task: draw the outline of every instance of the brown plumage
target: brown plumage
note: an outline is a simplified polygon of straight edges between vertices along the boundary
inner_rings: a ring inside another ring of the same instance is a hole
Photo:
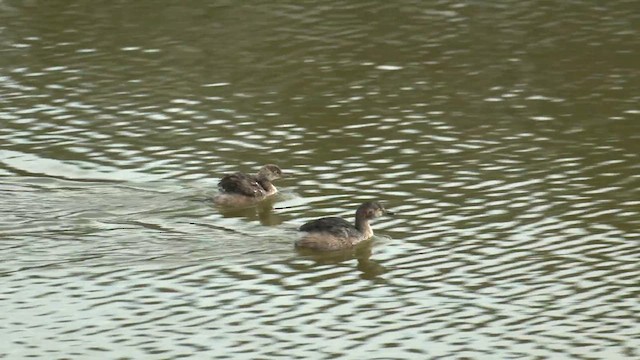
[[[254,175],[250,175],[238,172],[236,173],[224,175],[218,183],[220,194],[214,197],[214,202],[220,205],[231,206],[242,206],[249,205],[277,193],[277,189],[271,182],[282,177],[284,172],[276,165],[269,164],[262,167],[258,173]]]
[[[369,223],[370,220],[383,215],[392,213],[386,210],[381,204],[374,202],[366,202],[359,206],[356,212],[354,225],[339,217],[326,217],[310,221],[299,228],[300,231],[307,233],[295,243],[296,247],[327,251],[344,249],[352,247],[363,241],[367,240],[373,236],[373,231]]]
[[[238,172],[233,174],[227,174],[219,181],[218,186],[221,192],[238,194],[251,197],[255,197],[264,196],[266,189],[260,185],[256,176]]]

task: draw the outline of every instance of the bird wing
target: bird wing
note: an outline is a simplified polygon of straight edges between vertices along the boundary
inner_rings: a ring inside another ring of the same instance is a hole
[[[219,188],[223,192],[241,194],[246,196],[257,197],[263,195],[264,190],[258,183],[256,178],[242,173],[236,173],[232,174],[228,174],[222,177],[218,184]]]
[[[313,220],[302,225],[299,229],[299,231],[312,232],[325,232],[333,234],[337,234],[341,235],[345,233],[345,231],[352,229],[354,226],[345,220],[341,218],[337,217],[326,217],[314,220]]]

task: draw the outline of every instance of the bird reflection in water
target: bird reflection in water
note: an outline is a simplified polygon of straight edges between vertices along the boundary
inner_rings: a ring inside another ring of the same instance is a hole
[[[386,267],[371,259],[373,242],[372,240],[368,240],[357,245],[351,248],[333,251],[316,251],[312,249],[302,248],[296,248],[296,252],[301,255],[314,261],[313,266],[331,264],[336,264],[346,262],[353,260],[357,260],[357,270],[361,272],[360,277],[369,280],[374,279],[387,272]]]
[[[261,225],[270,226],[276,226],[282,223],[285,220],[279,215],[273,211],[273,205],[278,201],[273,197],[261,201],[255,205],[241,208],[233,207],[218,207],[218,211],[223,217],[230,218],[242,218],[251,221],[259,221]]]

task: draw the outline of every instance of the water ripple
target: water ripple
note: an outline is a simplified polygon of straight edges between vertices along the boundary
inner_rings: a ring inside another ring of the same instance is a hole
[[[97,11],[73,1],[64,3],[2,3],[0,38],[5,46],[0,75],[0,274],[4,281],[0,322],[0,357],[83,358],[105,357],[324,358],[601,358],[639,358],[640,196],[636,53],[631,0],[593,6],[585,2],[564,6],[534,3],[495,4],[440,2],[427,8],[421,3],[336,2],[324,5],[211,3],[160,9],[150,2],[114,3]],[[330,254],[297,252],[292,246],[298,225],[317,216],[342,216],[350,220],[361,201],[380,200],[398,215],[375,220],[376,238],[360,247]],[[263,163],[278,163],[289,176],[277,182],[281,194],[257,207],[233,210],[217,209],[210,201],[221,173],[255,170]]]

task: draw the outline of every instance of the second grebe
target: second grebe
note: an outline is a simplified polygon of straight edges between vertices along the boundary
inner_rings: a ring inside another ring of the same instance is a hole
[[[250,175],[239,172],[231,174],[224,175],[218,184],[220,194],[214,197],[214,202],[219,205],[228,206],[244,206],[253,204],[269,196],[276,194],[278,190],[271,182],[284,176],[283,172],[277,165],[267,164],[262,167],[256,175]]]
[[[296,247],[327,251],[344,249],[352,247],[363,241],[373,237],[373,231],[368,221],[386,214],[393,214],[385,209],[381,204],[374,202],[366,202],[359,206],[356,212],[354,225],[339,217],[325,217],[308,222],[300,227],[298,230],[307,233],[295,243]]]

